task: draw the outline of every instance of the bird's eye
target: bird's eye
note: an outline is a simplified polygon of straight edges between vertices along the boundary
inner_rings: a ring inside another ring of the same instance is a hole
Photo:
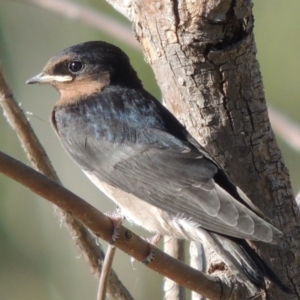
[[[82,70],[83,66],[82,62],[78,61],[72,61],[68,64],[68,68],[71,73],[77,73]]]

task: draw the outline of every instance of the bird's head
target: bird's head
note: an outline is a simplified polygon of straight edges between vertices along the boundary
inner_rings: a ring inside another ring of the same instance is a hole
[[[70,47],[60,52],[50,59],[41,73],[28,80],[27,84],[39,83],[42,84],[50,84],[56,88],[60,93],[62,98],[67,102],[74,101],[80,97],[89,95],[102,90],[109,85],[114,85],[125,86],[129,88],[142,88],[142,84],[135,71],[131,65],[128,56],[122,50],[115,46],[101,41],[87,42]]]

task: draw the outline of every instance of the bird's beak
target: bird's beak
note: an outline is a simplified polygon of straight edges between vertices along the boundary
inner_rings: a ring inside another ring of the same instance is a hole
[[[37,83],[44,84],[50,84],[54,82],[54,81],[59,82],[65,82],[72,81],[73,78],[71,76],[67,75],[51,75],[47,74],[44,72],[43,72],[39,74],[26,81],[26,84],[33,84]]]

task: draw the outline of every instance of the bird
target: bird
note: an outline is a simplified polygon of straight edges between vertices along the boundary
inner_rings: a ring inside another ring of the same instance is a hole
[[[44,67],[41,73],[28,80],[27,84],[49,84],[58,90],[60,96],[51,113],[51,123],[65,150],[91,181],[106,195],[116,203],[125,218],[155,234],[193,241],[199,241],[211,246],[227,265],[238,280],[255,290],[265,288],[265,279],[270,280],[286,293],[290,289],[285,285],[250,245],[248,241],[259,241],[272,244],[280,243],[283,233],[274,227],[239,187],[234,184],[215,160],[191,135],[172,113],[145,89],[135,70],[131,65],[129,57],[118,47],[103,41],[91,41],[72,46],[53,56]]]

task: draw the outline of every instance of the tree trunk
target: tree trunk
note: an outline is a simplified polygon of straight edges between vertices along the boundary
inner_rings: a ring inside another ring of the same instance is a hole
[[[258,252],[279,277],[290,286],[295,288],[296,295],[289,298],[298,299],[300,291],[299,262],[300,232],[296,222],[300,219],[289,180],[289,173],[285,166],[269,122],[262,80],[256,55],[256,49],[253,32],[252,1],[233,0],[181,1],[164,0],[160,1],[135,1],[107,0],[132,21],[138,39],[142,46],[146,60],[150,63],[154,71],[166,105],[227,172],[229,176],[272,221],[272,223],[286,234],[285,240],[279,246],[272,246],[262,243],[255,243]],[[269,299],[287,299],[287,296],[280,295],[275,286],[268,287]]]

